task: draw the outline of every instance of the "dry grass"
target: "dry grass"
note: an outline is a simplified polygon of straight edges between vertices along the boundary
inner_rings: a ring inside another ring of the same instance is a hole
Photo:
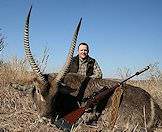
[[[9,87],[3,88],[1,86],[0,91],[0,101],[1,99],[0,106],[0,131],[4,131],[2,130],[9,131],[21,132],[28,131],[40,131],[44,132],[46,131],[50,132],[54,131],[58,131],[57,128],[53,127],[50,123],[44,122],[40,120],[39,121],[38,115],[33,104],[33,102],[31,99],[30,95],[25,93],[24,92],[15,90]]]
[[[17,57],[12,57],[14,58],[10,58],[12,59],[6,62],[3,62],[0,66],[0,83],[1,87],[5,87],[9,85],[11,83],[19,83],[24,84],[26,82],[30,82],[28,81],[32,79],[32,73],[28,71],[29,67],[26,61],[26,60],[23,59],[19,60],[18,61]]]
[[[33,77],[33,73],[29,72],[28,70],[29,68],[25,60],[19,60],[15,57],[11,59],[11,60],[0,65],[0,132],[7,131],[19,132],[30,131],[38,131],[42,132],[49,131],[47,132],[54,131],[59,131],[57,128],[53,127],[53,125],[49,122],[43,121],[39,119],[30,94],[27,94],[27,92],[15,90],[11,85],[12,84],[12,86],[18,86],[13,84],[20,84],[20,86],[26,85],[25,87],[30,84],[30,82]]]
[[[29,68],[25,60],[19,60],[15,57],[11,59],[11,60],[0,65],[0,132],[6,131],[7,132],[9,131],[14,132],[34,131],[45,132],[60,131],[55,126],[50,123],[50,121],[44,120],[44,121],[39,119],[38,116],[37,112],[31,99],[31,95],[23,91],[19,91],[13,88],[10,84],[13,83],[18,83],[22,85],[30,85],[26,82],[29,82],[33,78],[33,74],[28,70]],[[142,80],[137,80],[129,81],[130,84],[141,87],[150,93],[156,101],[161,107],[162,109],[162,75],[158,69],[154,69],[159,72],[158,73],[154,73],[150,71],[146,79]],[[107,114],[107,110],[105,110],[105,117],[103,117],[103,120],[99,120],[97,125],[96,128],[91,128],[82,124],[76,128],[72,130],[76,132],[84,131],[89,132],[93,131],[98,131],[102,130],[102,131],[106,132],[110,131],[107,128],[108,122],[106,119]],[[84,114],[82,118],[87,118],[88,115]],[[129,123],[125,125],[129,128]],[[158,132],[158,130],[155,131]],[[128,128],[127,131],[129,130]]]

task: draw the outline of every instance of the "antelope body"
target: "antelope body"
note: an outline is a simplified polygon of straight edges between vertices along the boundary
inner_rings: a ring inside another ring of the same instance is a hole
[[[70,50],[68,55],[66,64],[61,71],[57,74],[48,74],[46,75],[42,74],[34,60],[30,50],[29,41],[29,20],[32,7],[27,17],[25,25],[24,39],[24,43],[25,53],[33,70],[37,76],[33,81],[35,87],[33,90],[33,98],[40,116],[45,116],[51,118],[55,117],[55,113],[61,113],[66,114],[76,107],[78,107],[77,102],[82,100],[83,97],[89,96],[95,91],[99,90],[105,86],[110,87],[114,86],[118,82],[107,79],[97,79],[86,77],[72,73],[67,73],[73,54],[79,30],[81,23],[81,19],[74,33],[74,37],[73,37]],[[135,127],[140,131],[146,127],[148,131],[151,131],[160,125],[162,121],[162,111],[147,92],[140,88],[129,85],[125,85],[123,88],[123,93],[121,98],[120,103],[118,114],[119,115],[116,122],[116,129],[123,129],[124,125],[130,122],[130,131],[134,130]],[[109,99],[112,93],[102,101],[101,105],[101,109],[106,108],[104,109],[109,109],[110,105]],[[144,113],[144,107],[145,109],[145,116]],[[64,103],[66,105],[60,105]],[[144,125],[146,120],[146,126]]]

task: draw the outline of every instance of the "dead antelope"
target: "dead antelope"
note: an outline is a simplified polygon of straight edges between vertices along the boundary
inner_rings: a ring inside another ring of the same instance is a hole
[[[63,113],[62,115],[66,114],[76,107],[78,107],[77,102],[81,102],[84,97],[90,96],[93,92],[98,90],[104,87],[104,86],[111,87],[118,82],[107,79],[96,79],[83,76],[72,73],[67,73],[74,51],[81,22],[81,19],[75,31],[71,44],[70,50],[65,64],[58,74],[42,74],[39,68],[34,59],[30,49],[29,40],[29,21],[32,7],[31,7],[25,22],[24,37],[24,44],[25,54],[30,64],[32,69],[37,76],[33,81],[34,87],[32,92],[34,101],[37,107],[38,113],[39,111],[40,116],[45,116],[50,118],[54,118],[55,113]],[[160,123],[162,120],[162,111],[147,92],[140,88],[129,85],[125,85],[123,88],[123,93],[120,99],[120,103],[118,113],[118,117],[115,123],[116,130],[122,129],[121,130],[125,129],[123,128],[128,122],[129,124],[130,131],[133,131],[135,128],[140,131],[145,129],[145,128],[149,131],[151,131],[160,125]],[[109,109],[112,104],[111,96],[114,94],[110,93],[101,103],[97,105],[96,110],[101,113],[103,109]],[[144,113],[144,107],[145,109],[145,116]]]

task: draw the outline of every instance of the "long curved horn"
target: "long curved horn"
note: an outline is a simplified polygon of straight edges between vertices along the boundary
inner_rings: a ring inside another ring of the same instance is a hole
[[[25,54],[33,71],[35,72],[40,80],[41,81],[46,82],[45,79],[40,70],[34,59],[30,49],[29,40],[29,21],[32,8],[32,5],[29,11],[28,15],[25,22],[24,35],[24,44]]]
[[[61,80],[66,74],[69,68],[73,55],[75,48],[78,35],[81,24],[82,18],[81,18],[77,27],[74,33],[70,48],[66,61],[66,62],[62,69],[58,74],[55,79],[56,82],[62,81]]]

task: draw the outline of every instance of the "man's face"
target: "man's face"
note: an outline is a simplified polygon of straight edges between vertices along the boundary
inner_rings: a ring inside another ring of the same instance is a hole
[[[88,48],[86,45],[80,45],[78,50],[79,58],[80,58],[84,60],[88,55],[88,51],[89,53]]]

